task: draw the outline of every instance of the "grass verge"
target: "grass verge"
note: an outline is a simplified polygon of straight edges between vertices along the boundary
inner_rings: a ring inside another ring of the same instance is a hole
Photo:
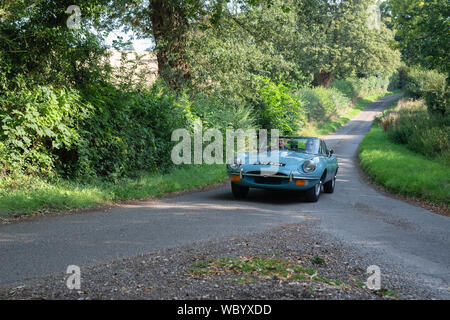
[[[446,166],[440,162],[431,160],[419,154],[410,151],[406,146],[397,144],[389,140],[387,135],[377,124],[373,124],[371,129],[362,142],[359,149],[359,156],[361,167],[375,183],[383,186],[388,190],[395,193],[406,196],[412,196],[424,200],[448,206],[450,202],[450,167]]]
[[[186,190],[219,182],[227,177],[224,165],[191,165],[177,168],[166,174],[151,174],[145,173],[137,178],[121,180],[115,183],[97,180],[89,184],[81,184],[71,181],[63,180],[53,183],[38,178],[25,176],[9,181],[3,180],[0,185],[0,217],[15,216],[26,214],[52,212],[66,210],[108,205],[118,201],[151,198],[161,196],[173,192]]]

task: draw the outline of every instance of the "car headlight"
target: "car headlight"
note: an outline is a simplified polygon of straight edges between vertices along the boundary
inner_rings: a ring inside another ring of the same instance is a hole
[[[307,160],[303,163],[302,168],[305,173],[310,173],[315,171],[316,169],[316,163],[314,161],[310,160]]]
[[[228,164],[229,168],[233,170],[237,170],[243,163],[243,160],[241,158],[237,157],[235,157],[232,164]]]

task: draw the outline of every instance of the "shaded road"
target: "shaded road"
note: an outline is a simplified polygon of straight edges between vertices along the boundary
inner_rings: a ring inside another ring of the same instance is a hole
[[[237,236],[262,231],[285,224],[311,220],[318,221],[321,230],[356,247],[373,258],[374,264],[389,265],[432,288],[442,290],[443,297],[447,297],[450,280],[450,219],[377,192],[361,180],[354,162],[358,146],[369,128],[374,117],[399,96],[395,95],[382,98],[369,106],[345,126],[326,138],[328,145],[334,146],[340,166],[335,193],[322,195],[318,203],[302,202],[298,195],[252,189],[247,199],[241,201],[233,200],[229,186],[208,191],[192,193],[170,198],[145,202],[135,205],[123,205],[104,211],[39,218],[0,227],[0,285],[57,272],[64,272],[67,266],[71,264],[82,266],[135,255],[159,249],[191,243],[196,241],[231,236]]]

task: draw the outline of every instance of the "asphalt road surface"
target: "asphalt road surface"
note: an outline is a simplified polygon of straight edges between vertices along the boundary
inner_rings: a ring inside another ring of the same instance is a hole
[[[449,298],[450,276],[450,219],[378,192],[362,181],[355,164],[358,146],[368,130],[374,117],[399,96],[393,95],[378,99],[340,129],[326,138],[327,144],[334,148],[340,165],[335,192],[331,194],[322,194],[317,204],[304,202],[295,194],[252,189],[245,200],[234,200],[229,186],[130,205],[121,205],[107,210],[57,216],[40,217],[0,227],[0,285],[65,271],[68,265],[90,265],[160,249],[192,243],[201,240],[243,235],[266,230],[285,224],[313,220],[319,223],[321,231],[359,248],[373,257],[374,264],[379,263],[390,265],[427,286],[443,292],[443,297]]]

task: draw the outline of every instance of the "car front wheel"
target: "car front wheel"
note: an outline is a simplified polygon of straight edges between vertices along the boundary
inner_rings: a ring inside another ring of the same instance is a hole
[[[324,184],[324,192],[327,193],[333,193],[334,191],[336,181],[336,177],[333,177],[331,180],[325,183]]]
[[[245,198],[247,195],[249,191],[249,187],[243,186],[233,183],[231,183],[231,187],[232,191],[234,197],[238,199]]]
[[[321,189],[321,182],[318,182],[315,186],[310,189],[306,191],[306,201],[309,202],[317,202],[319,198]]]

